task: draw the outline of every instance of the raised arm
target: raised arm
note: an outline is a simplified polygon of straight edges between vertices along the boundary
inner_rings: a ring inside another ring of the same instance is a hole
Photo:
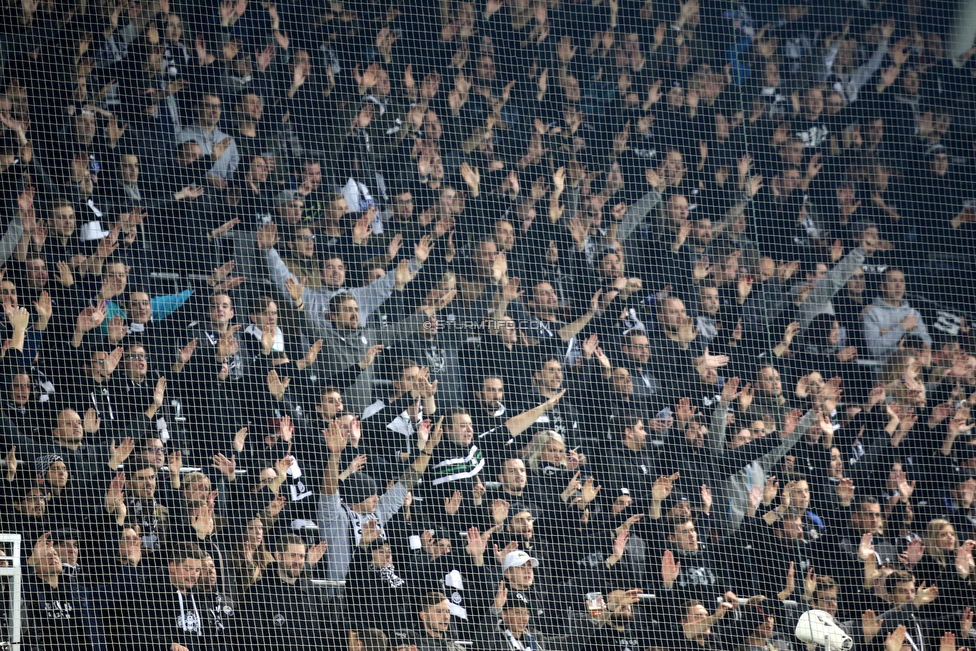
[[[508,419],[505,423],[505,425],[512,437],[517,437],[536,422],[544,413],[556,405],[565,394],[566,390],[564,389],[555,396],[549,399],[537,406],[522,412]]]

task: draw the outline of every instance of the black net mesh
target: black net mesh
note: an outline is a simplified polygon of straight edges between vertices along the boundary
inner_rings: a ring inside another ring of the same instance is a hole
[[[333,1],[281,0],[3,0],[0,4],[0,342],[2,645],[26,651],[276,651],[815,650],[953,651],[969,646],[976,598],[976,442],[971,433],[976,377],[973,337],[976,131],[971,9],[948,2],[635,0]]]

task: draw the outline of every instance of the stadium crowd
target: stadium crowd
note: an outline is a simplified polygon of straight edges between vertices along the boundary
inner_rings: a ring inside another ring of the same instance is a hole
[[[779,0],[488,0],[484,2],[343,0],[4,0],[0,5],[0,225],[2,532],[22,535],[22,650],[487,651],[806,651],[793,630],[804,611],[824,611],[862,650],[955,651],[973,646],[976,527],[976,348],[964,315],[973,313],[976,272],[976,48],[948,57],[949,3]],[[10,639],[11,586],[5,584],[3,638]]]

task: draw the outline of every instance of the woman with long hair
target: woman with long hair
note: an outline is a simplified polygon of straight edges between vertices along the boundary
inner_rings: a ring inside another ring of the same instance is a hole
[[[953,526],[947,519],[935,518],[928,523],[924,537],[924,551],[921,559],[914,569],[914,574],[919,580],[939,587],[938,609],[942,612],[955,612],[967,607],[976,607],[976,574],[973,563],[973,549],[976,545],[976,541],[968,540],[960,543]]]

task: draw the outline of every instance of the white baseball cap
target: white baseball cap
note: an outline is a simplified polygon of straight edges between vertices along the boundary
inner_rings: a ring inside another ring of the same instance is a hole
[[[538,560],[524,551],[514,551],[507,554],[503,562],[502,567],[503,572],[513,567],[520,567],[530,561],[532,568],[537,568],[539,564]]]

